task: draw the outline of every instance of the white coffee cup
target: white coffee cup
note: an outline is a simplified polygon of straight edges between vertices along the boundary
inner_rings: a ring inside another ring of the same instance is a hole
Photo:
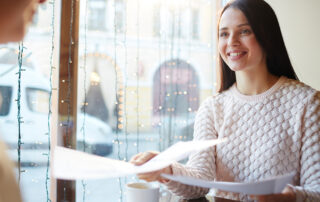
[[[159,202],[159,186],[153,185],[155,184],[136,182],[138,183],[128,183],[126,186],[126,202]]]

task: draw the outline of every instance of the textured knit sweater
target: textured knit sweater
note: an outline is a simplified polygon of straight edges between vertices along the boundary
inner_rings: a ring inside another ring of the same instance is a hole
[[[302,83],[282,76],[270,89],[261,94],[250,96],[241,94],[234,85],[227,90],[205,100],[200,107],[196,117],[194,129],[194,140],[201,140],[227,137],[229,141],[198,153],[191,155],[186,165],[176,163],[172,165],[173,174],[193,177],[208,180],[236,182],[248,182],[257,181],[274,176],[286,174],[295,170],[296,174],[290,186],[297,196],[297,201],[320,201],[320,92]],[[172,181],[165,184],[174,193],[185,198],[198,198],[208,193],[209,189],[180,184]],[[247,195],[220,191],[216,190],[215,196],[244,201],[250,201]]]

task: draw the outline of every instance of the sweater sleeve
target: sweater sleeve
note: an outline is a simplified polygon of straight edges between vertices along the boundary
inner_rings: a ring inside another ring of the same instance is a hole
[[[295,192],[297,197],[297,201],[304,201],[308,202],[315,201],[320,201],[320,92],[316,92],[311,98],[308,103],[305,110],[305,116],[303,117],[302,134],[302,140],[300,164],[301,165],[300,176],[300,186],[292,187]]]
[[[187,176],[201,179],[210,180],[214,180],[216,171],[215,164],[215,147],[210,147],[212,148],[195,153],[189,157],[189,159],[186,165],[184,165],[177,163],[172,164],[173,175]],[[217,134],[214,127],[212,103],[212,98],[206,100],[200,107],[197,113],[195,121],[194,130],[194,140],[198,140],[217,139]],[[187,199],[197,198],[205,196],[210,189],[181,184],[173,181],[169,181],[166,185],[170,191],[177,195]]]

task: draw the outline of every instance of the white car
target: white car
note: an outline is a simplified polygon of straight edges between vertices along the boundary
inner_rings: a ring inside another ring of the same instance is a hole
[[[26,67],[21,68],[26,70],[22,72],[21,83],[20,111],[22,124],[21,125],[21,151],[20,158],[22,163],[34,163],[38,164],[47,162],[48,146],[48,132],[49,90],[49,80],[33,69]],[[9,154],[16,162],[18,155],[17,149],[18,147],[18,119],[17,115],[18,111],[18,105],[16,101],[18,92],[18,76],[16,73],[19,67],[7,64],[0,64],[0,138],[6,143],[9,148]],[[102,121],[94,117],[87,114],[85,116],[85,124],[83,124],[84,113],[79,113],[77,119],[77,149],[83,150],[83,145],[87,145],[84,151],[103,156],[112,153],[113,147],[113,139],[111,127]],[[82,130],[84,125],[84,135]],[[85,144],[83,143],[85,137]]]

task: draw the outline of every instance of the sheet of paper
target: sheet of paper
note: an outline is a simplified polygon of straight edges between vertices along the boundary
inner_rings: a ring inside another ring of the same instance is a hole
[[[177,176],[162,174],[162,176],[168,179],[179,182],[183,184],[191,185],[196,186],[207,188],[213,188],[225,191],[240,193],[251,195],[263,195],[270,194],[281,193],[285,186],[291,182],[295,174],[294,172],[288,174],[274,177],[256,182],[241,183],[233,182],[227,182],[209,181],[188,177],[181,176]]]
[[[103,157],[93,155],[78,151],[57,146],[54,151],[53,164],[53,174],[54,178],[71,180],[84,179],[113,178],[121,177],[129,175],[153,171],[161,169],[171,164],[172,162],[181,160],[187,157],[192,153],[205,149],[225,141],[225,139],[217,139],[215,140],[196,141],[180,142],[173,145],[158,155],[153,159],[141,166],[134,166],[133,164],[126,162]]]

